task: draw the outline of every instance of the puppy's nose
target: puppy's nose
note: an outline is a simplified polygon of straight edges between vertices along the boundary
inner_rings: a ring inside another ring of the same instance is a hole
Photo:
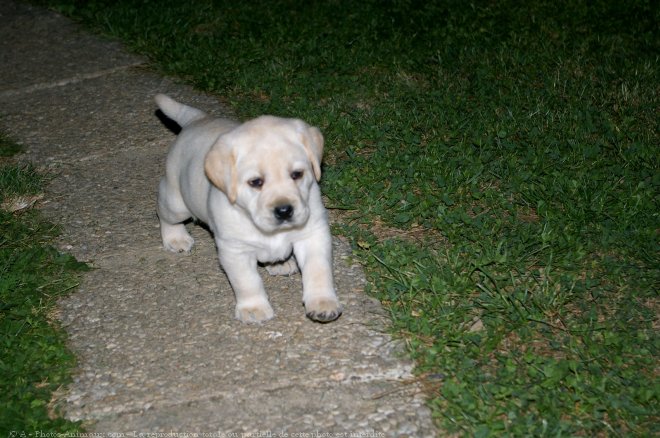
[[[275,207],[274,210],[274,215],[278,220],[283,221],[289,220],[292,217],[294,210],[293,206],[289,204],[284,204],[286,205],[280,205]]]

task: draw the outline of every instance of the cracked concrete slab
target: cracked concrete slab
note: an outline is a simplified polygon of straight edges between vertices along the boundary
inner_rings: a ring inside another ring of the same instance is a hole
[[[119,44],[91,36],[57,13],[7,0],[0,7],[0,127],[28,148],[25,157],[54,175],[41,207],[46,215],[64,227],[58,245],[93,266],[75,293],[61,302],[61,320],[79,361],[72,384],[61,393],[59,402],[68,418],[87,420],[90,431],[111,433],[154,432],[212,432],[221,437],[233,432],[373,433],[377,436],[434,436],[435,432],[421,392],[414,382],[411,363],[402,356],[401,347],[387,333],[387,318],[378,302],[364,294],[365,277],[344,240],[334,237],[334,266],[338,293],[345,310],[338,322],[322,325],[306,320],[301,301],[301,276],[273,277],[261,272],[277,317],[263,325],[245,325],[233,319],[234,293],[218,263],[213,240],[203,227],[189,225],[197,246],[190,256],[171,254],[162,249],[155,210],[156,187],[163,170],[166,152],[174,136],[156,117],[153,96],[160,91],[217,115],[231,114],[216,97],[205,95],[149,70],[142,59],[124,51]]]

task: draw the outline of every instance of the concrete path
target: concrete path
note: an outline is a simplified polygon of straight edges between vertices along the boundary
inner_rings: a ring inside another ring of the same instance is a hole
[[[50,218],[64,226],[60,246],[95,267],[72,296],[61,303],[61,319],[80,362],[71,386],[62,390],[59,401],[68,418],[88,420],[90,431],[110,433],[159,432],[209,433],[218,438],[243,433],[264,436],[305,434],[316,436],[434,436],[430,416],[417,385],[411,383],[412,364],[403,359],[385,330],[386,319],[379,304],[363,293],[364,274],[352,259],[347,244],[335,238],[335,270],[339,295],[346,311],[336,323],[322,325],[306,320],[301,302],[300,278],[264,278],[277,317],[261,326],[244,325],[233,319],[234,298],[230,287],[218,264],[212,238],[202,227],[190,226],[198,245],[191,256],[169,254],[162,249],[155,210],[156,185],[162,173],[167,148],[174,136],[156,117],[153,96],[160,91],[214,114],[228,114],[219,100],[151,72],[145,60],[125,52],[119,45],[85,33],[68,20],[52,12],[8,0],[0,1],[0,128],[27,147],[26,158],[51,172],[54,177],[41,207]]]

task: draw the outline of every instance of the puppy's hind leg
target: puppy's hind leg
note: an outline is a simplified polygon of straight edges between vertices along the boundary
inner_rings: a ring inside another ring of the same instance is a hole
[[[192,216],[185,205],[177,190],[169,188],[165,177],[163,178],[159,186],[158,207],[158,214],[163,245],[166,250],[174,252],[188,252],[193,248],[194,240],[188,233],[183,222]]]
[[[268,264],[265,266],[268,273],[272,276],[289,276],[297,274],[300,271],[294,256],[292,255],[290,258],[280,263]]]

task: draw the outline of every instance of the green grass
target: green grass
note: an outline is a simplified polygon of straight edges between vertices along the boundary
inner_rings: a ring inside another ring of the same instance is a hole
[[[5,158],[10,157],[22,151],[22,147],[18,144],[14,142],[4,133],[0,132],[0,158]]]
[[[52,392],[69,381],[74,358],[65,346],[65,338],[54,315],[56,300],[77,285],[77,272],[87,268],[71,256],[57,252],[50,244],[58,232],[56,227],[43,219],[37,211],[27,210],[12,213],[0,208],[0,436],[7,436],[13,431],[31,436],[38,431],[63,433],[80,431],[80,425],[62,419],[51,404]],[[32,166],[18,164],[6,159],[0,162],[0,204],[17,196],[35,195],[40,192],[44,179]],[[0,156],[8,157],[20,151],[20,147],[4,135],[0,135]]]
[[[431,395],[430,404],[441,428],[467,435],[562,436],[648,436],[658,434],[658,267],[659,185],[659,12],[657,1],[627,1],[377,1],[161,2],[52,0],[47,3],[104,33],[121,38],[135,51],[148,55],[159,70],[226,98],[242,118],[265,113],[300,117],[320,127],[327,138],[323,185],[329,208],[343,210],[343,223],[335,230],[350,237],[368,272],[370,293],[380,298],[391,314],[394,330],[404,338]]]

